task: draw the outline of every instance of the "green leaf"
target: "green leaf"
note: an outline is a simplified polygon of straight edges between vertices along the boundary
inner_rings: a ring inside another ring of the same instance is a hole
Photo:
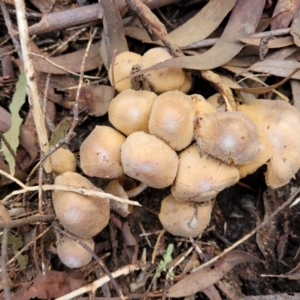
[[[23,119],[19,116],[19,112],[22,106],[25,102],[26,96],[26,80],[25,73],[21,72],[18,81],[16,85],[16,89],[11,103],[9,107],[12,117],[12,125],[10,129],[4,135],[15,154],[16,150],[19,145],[19,139],[20,127],[22,123]],[[3,147],[3,153],[9,166],[11,175],[14,176],[15,170],[15,160],[14,158],[6,147]]]

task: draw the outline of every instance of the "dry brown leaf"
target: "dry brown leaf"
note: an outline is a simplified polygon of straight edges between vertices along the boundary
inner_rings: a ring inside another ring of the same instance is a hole
[[[27,176],[27,174],[23,172],[16,168],[15,167],[15,172],[14,177],[24,182],[26,180]],[[12,183],[12,181],[5,176],[1,175],[0,176],[0,186],[6,185]],[[2,170],[8,173],[10,173],[9,166],[1,160],[0,161],[0,170]]]
[[[277,3],[275,8],[273,12],[273,17],[276,16],[272,21],[271,24],[271,30],[274,30],[283,28],[287,28],[294,16],[297,12],[300,7],[300,1],[298,0],[279,0]]]
[[[294,39],[290,36],[286,36],[288,37],[282,37],[274,39],[269,40],[268,43],[268,47],[269,49],[274,48],[281,48],[289,46],[294,44]],[[243,43],[251,45],[259,46],[261,42],[261,38],[243,38],[241,39],[240,39]]]
[[[295,43],[299,48],[300,44],[300,10],[298,10],[296,14],[292,23],[290,33],[293,37]],[[297,1],[300,2],[299,0]]]
[[[292,80],[290,81],[291,85],[293,101],[293,104],[296,108],[300,110],[300,81],[298,80]]]
[[[10,129],[11,125],[11,114],[6,110],[4,108],[0,106],[0,131],[3,133],[7,132]]]
[[[41,299],[56,298],[64,295],[72,291],[81,287],[84,283],[84,279],[74,279],[69,276],[66,272],[52,271],[47,271],[44,279],[41,273],[36,276],[32,282],[25,283],[21,289],[17,293],[12,295],[12,300],[18,300],[20,299],[25,300],[35,298]],[[47,296],[47,290],[50,293]],[[47,288],[44,287],[47,286]]]
[[[216,0],[214,1],[209,1],[207,5],[202,8],[196,15],[170,33],[169,32],[169,36],[179,47],[184,47],[196,42],[200,41],[204,39],[212,33],[220,24],[226,16],[233,8],[237,0],[229,0],[225,1],[221,0]]]
[[[255,32],[255,30],[262,14],[265,2],[264,0],[258,0],[250,1],[238,0],[232,12],[227,25],[222,35],[216,44],[209,50],[203,54],[187,57],[179,57],[168,60],[158,64],[150,69],[159,69],[165,67],[178,67],[190,69],[207,70],[221,66],[231,60],[244,46],[239,40],[239,39],[248,37]]]
[[[81,63],[86,50],[82,49],[71,53],[50,58],[52,62],[66,69],[66,70],[79,73],[81,70]],[[100,42],[91,45],[90,50],[85,63],[84,71],[89,71],[98,68],[102,64],[100,56],[99,51]],[[55,66],[41,57],[34,57],[33,62],[35,70],[41,72],[53,74],[66,74],[67,72]],[[31,42],[31,50],[32,52],[40,55],[41,53],[39,49]]]
[[[192,295],[212,285],[225,276],[227,272],[228,272],[238,264],[250,262],[255,263],[261,263],[261,260],[245,252],[237,250],[233,250],[218,260],[215,264],[207,266],[193,273],[188,275],[177,283],[171,287],[167,293],[167,297],[172,297],[176,298],[181,297]]]
[[[103,28],[101,44],[100,49],[101,56],[104,64],[107,69],[108,69],[112,61],[116,55],[123,52],[128,51],[127,41],[126,41],[124,28],[123,27],[123,23],[115,0],[107,0],[101,2],[103,7]]]

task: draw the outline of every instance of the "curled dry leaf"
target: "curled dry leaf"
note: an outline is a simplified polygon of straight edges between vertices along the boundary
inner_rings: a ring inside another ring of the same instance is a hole
[[[167,293],[167,297],[172,297],[177,298],[192,295],[214,284],[219,280],[225,276],[227,272],[228,272],[237,265],[250,262],[255,263],[261,263],[261,260],[245,252],[237,250],[233,250],[218,260],[215,264],[207,266],[193,273],[188,275],[177,283],[171,287]]]
[[[214,46],[205,53],[193,56],[187,56],[174,58],[160,63],[150,69],[158,69],[166,67],[178,67],[190,69],[205,70],[216,68],[228,62],[240,52],[244,45],[238,39],[248,37],[254,33],[262,14],[263,9],[265,4],[265,0],[246,1],[242,0],[238,0],[232,11],[232,12],[226,27],[222,35]]]
[[[299,8],[292,23],[290,32],[294,39],[295,44],[299,47],[300,45],[300,11]],[[300,6],[300,1],[298,1],[298,2]]]

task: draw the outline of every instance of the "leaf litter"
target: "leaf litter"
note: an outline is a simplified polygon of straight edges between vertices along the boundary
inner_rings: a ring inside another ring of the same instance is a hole
[[[76,155],[82,141],[97,124],[109,124],[106,115],[109,104],[115,93],[107,78],[107,68],[116,55],[129,49],[141,54],[154,45],[176,45],[183,48],[185,53],[154,66],[151,70],[169,67],[181,67],[192,71],[194,84],[191,93],[201,93],[207,98],[218,92],[218,99],[226,103],[227,109],[234,110],[237,102],[243,103],[254,97],[288,100],[299,109],[299,10],[300,0],[265,1],[261,0],[249,1],[238,0],[224,1],[218,0],[195,4],[189,1],[161,1],[165,6],[154,11],[169,34],[154,37],[151,28],[157,31],[155,20],[149,25],[147,19],[139,18],[125,5],[139,1],[113,1],[96,5],[87,0],[83,5],[71,1],[53,3],[31,0],[33,10],[42,21],[31,21],[31,31],[37,33],[37,37],[31,40],[31,49],[41,100],[52,104],[43,104],[48,137],[53,145],[59,144],[77,126],[69,147]],[[236,294],[245,295],[244,299],[250,299],[251,295],[275,294],[299,291],[299,274],[297,262],[300,238],[297,215],[300,209],[296,205],[280,214],[267,226],[258,231],[255,239],[249,239],[237,246],[241,249],[230,251],[214,262],[184,276],[184,270],[190,256],[174,267],[174,277],[170,276],[168,263],[164,264],[156,283],[157,290],[151,291],[150,283],[169,245],[174,244],[171,264],[191,247],[198,259],[192,259],[194,269],[221,255],[227,247],[243,238],[261,222],[268,219],[274,210],[288,198],[290,189],[299,186],[299,175],[287,186],[275,192],[268,190],[262,182],[261,171],[237,185],[219,194],[216,201],[210,226],[199,240],[183,239],[164,233],[163,250],[156,256],[155,265],[141,271],[142,279],[134,291],[128,291],[128,281],[137,282],[137,277],[133,274],[118,281],[123,293],[137,297],[181,297],[203,293],[210,299],[237,299],[230,290],[235,290],[234,286],[237,282]],[[51,298],[62,297],[90,282],[96,282],[102,275],[98,265],[92,262],[81,270],[84,275],[74,284],[56,255],[54,231],[48,236],[43,236],[42,226],[38,232],[43,239],[33,247],[21,246],[22,237],[36,225],[30,224],[24,226],[17,226],[19,235],[13,242],[11,234],[8,244],[9,259],[20,250],[26,253],[18,255],[8,267],[8,277],[14,281],[12,299]],[[135,209],[125,222],[119,220],[120,225],[111,225],[118,229],[114,235],[107,230],[95,237],[97,255],[106,255],[105,262],[111,271],[137,262],[144,247],[150,257],[161,226],[156,217],[161,200],[167,192],[148,189],[138,199],[145,209]],[[17,129],[19,138],[15,147],[10,140],[22,169],[15,168],[9,160],[1,157],[0,170],[12,174],[15,169],[15,178],[24,182],[27,175],[31,185],[39,181],[34,164],[38,163],[39,145],[33,116],[28,105],[20,105],[17,110],[24,120],[22,125],[17,123],[16,112],[8,113],[8,102],[0,101],[0,131],[5,132],[11,127]],[[39,209],[37,197],[33,194],[15,198],[6,205],[8,209],[25,205],[29,214]],[[87,55],[86,42],[91,35],[88,30],[78,34],[79,38],[74,38],[80,26],[89,27],[102,25]],[[54,49],[58,38],[54,35],[56,29],[64,39],[65,47],[53,57],[47,57],[53,51],[42,45],[50,44]],[[71,12],[82,5],[88,20],[74,26]],[[1,175],[0,185],[6,187],[1,192],[3,198],[13,190],[12,178]],[[238,201],[246,195],[257,199],[251,213]],[[99,296],[111,297],[118,294],[109,286],[96,289]],[[51,207],[50,194],[45,194],[41,212],[47,214]],[[112,247],[109,241],[109,234],[122,242],[115,243],[114,260],[109,257]],[[22,60],[15,54],[16,74],[20,74],[16,67],[22,68]],[[57,16],[65,15],[69,23],[59,24]],[[83,85],[76,101],[81,71],[83,75]],[[40,274],[38,266],[42,265],[54,269]],[[25,268],[25,256],[31,266],[30,277]],[[252,266],[242,273],[244,263]],[[140,233],[139,221],[147,232]],[[10,83],[4,78],[0,82],[1,86]],[[286,279],[283,285],[275,278]],[[154,1],[149,1],[148,5],[156,7]],[[87,286],[84,290],[95,292]],[[85,64],[80,65],[86,55]],[[149,234],[146,240],[142,234]]]

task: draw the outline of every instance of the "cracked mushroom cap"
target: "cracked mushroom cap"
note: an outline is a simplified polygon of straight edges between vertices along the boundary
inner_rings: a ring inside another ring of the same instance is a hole
[[[194,104],[191,98],[183,93],[178,91],[169,91],[158,96],[154,101],[149,120],[149,133],[159,138],[167,143],[170,147],[176,151],[182,150],[190,144],[193,138],[194,120],[195,115]]]
[[[74,234],[82,238],[89,238],[97,234],[108,224],[110,211],[108,199],[91,196],[87,196],[72,192],[60,190],[55,190],[53,193],[53,204],[55,211],[57,217],[65,229]],[[77,173],[73,172],[67,172],[60,175],[55,178],[55,184],[60,185],[65,185],[93,190],[102,191],[102,190],[95,187],[88,179]]]
[[[160,221],[164,228],[173,235],[185,237],[195,237],[200,235],[209,224],[211,216],[212,206],[211,200],[203,203],[190,202],[180,202],[175,199],[171,194],[162,200],[159,216]]]
[[[108,73],[110,82],[118,92],[120,92],[126,89],[130,89],[131,87],[131,79],[130,77],[126,78],[124,78],[130,75],[132,71],[132,67],[135,65],[139,65],[141,60],[142,56],[136,53],[128,51],[126,51],[119,54],[115,57],[115,59],[109,69]]]
[[[127,136],[136,131],[143,131],[148,133],[148,123],[150,115],[154,100],[158,96],[154,93],[149,91],[145,91],[141,90],[137,91],[131,89],[127,89],[118,94],[112,101],[110,104],[108,111],[109,120],[114,127],[123,133]]]
[[[93,176],[103,178],[116,178],[124,174],[123,169],[121,163],[120,150],[121,152],[121,146],[125,140],[124,136],[112,127],[104,126],[96,126],[86,139],[82,142],[80,149],[80,160],[81,168],[84,173],[89,176]]]
[[[253,121],[243,113],[234,111],[222,112],[213,114],[209,113],[200,113],[195,122],[195,138],[197,143],[202,150],[208,154],[228,164],[242,165],[247,164],[253,161],[263,149],[263,147],[259,139],[259,136],[257,128]]]
[[[128,136],[121,149],[121,159],[125,174],[132,178],[136,179],[154,188],[164,188],[172,184],[177,172],[178,164],[178,158],[176,152],[169,147],[165,142],[154,136],[141,131],[135,132]]]
[[[60,259],[67,267],[72,268],[80,268],[88,264],[92,259],[92,255],[77,242],[64,235],[60,238],[58,243],[57,246],[57,253]],[[92,238],[86,239],[84,239],[77,237],[81,242],[85,243],[87,247],[89,247],[94,252],[95,244]]]
[[[247,104],[239,106],[238,110],[246,114],[256,125],[258,129],[261,141],[265,148],[255,161],[248,165],[243,166],[239,166],[240,171],[242,176],[252,173],[263,164],[267,163],[267,171],[265,175],[267,185],[273,188],[278,188],[288,183],[294,176],[300,167],[300,113],[298,109],[286,102],[279,100],[255,100]]]
[[[207,201],[215,197],[222,190],[238,182],[239,178],[239,174],[238,169],[234,166],[228,165],[216,159],[200,150],[196,145],[192,145],[180,153],[179,158],[179,163],[177,175],[171,189],[172,194],[177,201],[191,201],[200,202]]]
[[[76,159],[74,155],[71,151],[67,149],[59,148],[52,154],[51,155],[51,160],[52,168],[55,174],[55,175],[59,175],[68,171],[73,172],[77,171],[76,170]]]
[[[173,91],[179,89],[183,84],[185,79],[185,75],[184,71],[180,68],[161,68],[163,69],[153,70],[146,73],[145,74],[147,81],[150,85],[154,92],[160,94],[169,91]],[[157,47],[149,50],[143,55],[140,62],[140,66],[141,70],[149,68],[159,63],[172,58],[172,57],[166,48],[161,47]]]

